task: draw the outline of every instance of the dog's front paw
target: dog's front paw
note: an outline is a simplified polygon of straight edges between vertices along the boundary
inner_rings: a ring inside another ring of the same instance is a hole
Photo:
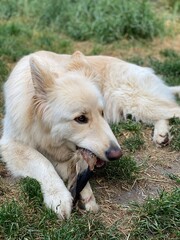
[[[57,189],[55,190],[45,194],[44,197],[44,201],[47,207],[51,208],[57,215],[60,219],[68,219],[70,216],[72,208],[72,197],[69,191],[67,190],[61,190]]]

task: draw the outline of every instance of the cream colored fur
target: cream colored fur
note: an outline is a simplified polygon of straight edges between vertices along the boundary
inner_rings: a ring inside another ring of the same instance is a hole
[[[87,168],[87,164],[76,150],[77,146],[91,151],[104,161],[108,161],[106,154],[107,150],[111,147],[112,143],[119,148],[119,145],[108,124],[105,120],[102,115],[104,107],[104,100],[98,88],[93,82],[97,80],[99,76],[93,70],[83,56],[79,54],[69,57],[68,64],[59,64],[57,60],[39,53],[35,53],[21,59],[12,72],[4,86],[5,104],[5,113],[3,133],[0,143],[1,151],[3,158],[6,163],[8,168],[15,176],[30,177],[34,178],[40,182],[46,205],[54,210],[60,218],[69,218],[72,206],[72,197],[67,187],[65,186],[64,181],[68,181],[68,186],[75,174]],[[98,211],[98,206],[93,195],[89,182],[81,193],[81,199],[85,205],[85,209],[89,211]],[[85,115],[88,119],[88,124],[79,124],[75,119],[81,115]]]
[[[68,179],[79,164],[85,168],[87,167],[82,158],[76,151],[76,145],[90,150],[102,159],[107,160],[104,153],[111,141],[119,146],[107,122],[116,123],[126,118],[129,113],[135,120],[155,124],[153,140],[159,146],[165,145],[170,137],[168,120],[175,116],[180,118],[180,108],[175,101],[173,94],[179,94],[180,87],[167,87],[160,78],[155,75],[151,69],[137,66],[112,57],[98,56],[85,57],[79,51],[71,55],[61,55],[50,52],[41,51],[22,58],[12,72],[4,87],[6,115],[5,113],[3,135],[0,143],[2,155],[9,169],[17,176],[31,176],[40,182],[44,196],[44,200],[47,206],[52,208],[60,217],[65,218],[70,216],[72,206],[72,199],[70,193],[64,183]],[[86,210],[97,211],[98,207],[88,182],[81,194]],[[78,125],[73,119],[85,112],[90,122],[86,125]],[[104,119],[101,114],[104,110]]]

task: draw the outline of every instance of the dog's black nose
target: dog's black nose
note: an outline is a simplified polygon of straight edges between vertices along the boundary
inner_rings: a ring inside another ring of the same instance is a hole
[[[111,146],[105,153],[106,156],[108,160],[115,160],[119,159],[122,155],[122,152],[120,148],[116,146]]]

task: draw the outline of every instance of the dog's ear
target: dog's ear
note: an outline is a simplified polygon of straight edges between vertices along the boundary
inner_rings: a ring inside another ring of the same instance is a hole
[[[82,61],[85,61],[87,64],[86,58],[85,60],[85,56],[82,52],[78,51],[76,51],[72,54],[71,59],[79,60],[78,59]]]
[[[42,63],[38,62],[40,61],[32,57],[30,59],[30,66],[32,79],[35,91],[35,95],[36,94],[40,96],[41,95],[42,97],[46,94],[47,90],[51,88],[54,83],[53,76],[49,69],[48,71],[48,66],[43,66]]]
[[[69,72],[70,71],[82,71],[86,77],[93,77],[94,75],[94,78],[96,74],[94,70],[90,64],[88,62],[85,57],[80,51],[77,51],[73,53],[71,57],[71,61],[67,68]]]
[[[50,70],[48,70],[48,66],[43,66],[41,62],[40,64],[40,61],[33,57],[31,57],[30,60],[30,68],[32,79],[33,84],[35,92],[33,99],[34,101],[35,108],[37,111],[42,113],[44,110],[47,104],[46,105],[47,99],[47,92],[51,89],[54,84],[53,73],[50,72]]]

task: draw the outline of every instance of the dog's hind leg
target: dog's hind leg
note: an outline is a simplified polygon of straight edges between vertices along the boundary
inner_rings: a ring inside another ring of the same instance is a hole
[[[159,147],[163,147],[169,144],[169,143],[171,139],[170,132],[169,119],[176,117],[180,118],[180,107],[178,106],[172,107],[171,109],[171,106],[166,106],[165,104],[163,105],[155,106],[154,110],[152,107],[148,112],[150,113],[148,116],[147,111],[144,111],[146,115],[144,115],[144,117],[145,121],[142,122],[151,122],[154,124],[154,128],[153,139],[154,143]]]
[[[141,121],[150,124],[154,124],[154,132],[153,141],[159,146],[164,146],[168,144],[171,138],[169,131],[169,125],[168,120],[174,117],[180,118],[180,108],[176,102],[172,99],[153,97],[150,95],[144,95],[137,94],[137,97],[133,99],[131,95],[126,95],[125,92],[116,91],[114,92],[106,98],[105,117],[109,123],[118,123],[122,118],[126,119],[129,114],[137,121]]]
[[[155,122],[154,126],[153,139],[154,143],[159,147],[163,147],[169,144],[169,143],[171,139],[170,133],[169,130],[170,130],[169,121],[167,120],[160,120],[156,122]]]
[[[46,158],[39,152],[32,148],[15,141],[1,139],[0,144],[0,148],[3,158],[6,163],[8,169],[12,172],[14,176],[26,177],[30,177],[36,179],[40,183],[42,191],[44,197],[44,201],[47,206],[57,213],[58,217],[63,219],[65,218],[69,218],[70,216],[72,205],[72,198],[70,193],[65,186],[63,181],[58,175],[50,161]]]
[[[156,106],[154,111],[152,108],[150,116],[148,120],[152,121],[154,125],[153,140],[155,144],[159,147],[163,147],[169,144],[172,138],[170,134],[169,118],[170,119],[176,117],[180,118],[180,108],[179,106],[173,107],[175,108],[168,107],[164,105],[165,106]],[[160,119],[159,120],[157,119],[156,121],[156,117]],[[145,120],[144,122],[146,122]]]

